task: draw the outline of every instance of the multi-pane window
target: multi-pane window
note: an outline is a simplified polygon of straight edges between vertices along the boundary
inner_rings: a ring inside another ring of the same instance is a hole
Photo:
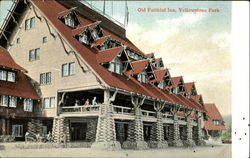
[[[43,43],[46,43],[47,41],[47,37],[45,37],[47,36],[43,37],[42,41],[43,39]]]
[[[25,20],[25,30],[28,30],[35,27],[35,17],[32,17],[32,18]]]
[[[40,84],[50,84],[51,82],[51,72],[46,72],[48,73],[44,73],[40,74]]]
[[[15,82],[16,80],[16,72],[8,71],[4,70],[0,70],[0,80],[12,82]]]
[[[10,96],[9,103],[9,107],[17,107],[17,97],[13,96]]]
[[[146,73],[145,72],[141,72],[143,73],[138,74],[137,78],[138,80],[139,81],[143,83],[146,83],[147,79],[146,77]]]
[[[88,36],[84,33],[81,35],[79,35],[79,41],[80,41],[86,44],[89,44],[88,40]]]
[[[1,95],[1,104],[0,105],[6,107],[8,106],[9,98],[7,95]]]
[[[1,101],[0,106],[9,107],[7,106],[12,107],[17,107],[17,97],[13,96],[2,95],[1,97]]]
[[[108,70],[115,73],[120,74],[122,73],[122,64],[117,62],[110,62],[110,64]]]
[[[164,89],[166,86],[166,82],[165,81],[161,81],[158,85],[158,88]]]
[[[67,63],[62,65],[62,74],[63,78],[65,76],[70,76],[75,74],[75,62],[71,62],[73,63]]]
[[[39,60],[40,58],[40,48],[36,48],[36,49],[29,50],[29,61]]]
[[[12,136],[15,137],[22,137],[23,135],[23,126],[21,125],[12,125]]]
[[[44,98],[43,101],[43,107],[46,108],[54,108],[55,106],[55,97],[51,97],[47,98]]]
[[[31,99],[24,99],[24,111],[31,112],[33,111],[33,100]]]

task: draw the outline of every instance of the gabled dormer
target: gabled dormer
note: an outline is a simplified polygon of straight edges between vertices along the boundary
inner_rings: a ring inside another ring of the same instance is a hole
[[[103,50],[110,49],[116,47],[122,46],[121,42],[118,41],[114,39],[109,36],[105,36],[105,37],[100,38],[96,40],[96,41],[91,44],[92,49],[93,48],[95,48],[99,51],[100,49],[101,51]]]
[[[133,60],[138,61],[139,60],[143,60],[147,58],[144,56],[140,53],[139,53],[132,49],[128,47],[127,46],[125,51],[127,52],[128,57],[132,59]]]
[[[148,81],[154,80],[156,78],[154,73],[153,70],[152,66],[149,61],[150,60],[145,59],[145,60],[134,61],[131,63],[133,68],[133,71],[126,72],[128,73],[128,74],[136,79],[140,82],[146,83]]]
[[[17,71],[8,69],[6,69],[0,66],[0,81],[12,82],[16,82],[18,78],[17,77]]]
[[[113,48],[106,50],[98,52],[97,56],[97,60],[98,62],[99,63],[105,67],[108,71],[113,72],[119,74],[120,74],[123,72],[132,70],[132,66],[127,55],[122,46],[114,48]]]
[[[97,21],[97,22],[89,24],[90,25],[86,25],[73,30],[72,33],[72,35],[82,43],[89,45],[94,42],[98,39],[103,37],[104,35],[100,26],[99,27],[100,21]]]
[[[153,60],[152,61],[152,65],[157,69],[164,68],[164,64],[163,63],[162,58],[157,58]]]
[[[189,97],[197,95],[196,87],[195,86],[194,82],[191,82],[183,84],[185,85],[185,89],[186,91],[185,96],[189,98]]]
[[[171,78],[170,74],[168,70],[169,69],[162,69],[158,70],[154,70],[154,73],[156,77],[156,79],[152,81],[154,84],[156,86],[161,89],[169,88],[172,87],[173,84]]]
[[[72,28],[75,28],[80,25],[80,21],[77,16],[76,12],[74,11],[75,9],[75,7],[61,12],[59,13],[58,14],[58,18],[66,25]]]
[[[154,61],[155,58],[154,53],[148,53],[150,54],[146,54],[146,57],[149,59],[153,59]]]
[[[172,77],[172,78],[173,83],[172,92],[176,94],[180,94],[184,95],[185,93],[185,89],[184,82],[182,76],[177,76],[179,77]]]
[[[204,101],[203,100],[202,95],[195,95],[190,97],[192,98],[192,99],[198,103],[202,105],[204,105]]]

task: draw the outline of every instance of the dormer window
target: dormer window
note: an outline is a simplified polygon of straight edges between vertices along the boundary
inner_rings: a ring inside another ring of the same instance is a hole
[[[89,39],[86,33],[85,32],[80,35],[79,36],[79,41],[80,41],[86,44],[89,44]]]
[[[141,72],[141,73],[137,75],[137,79],[139,82],[146,83],[147,81],[147,73],[145,71]]]
[[[165,81],[161,81],[160,83],[159,81],[158,88],[164,89],[166,86],[166,82]]]
[[[64,23],[64,24],[73,28],[77,27],[80,23],[80,22],[75,12],[71,9],[60,13],[60,18]]]
[[[122,73],[122,69],[123,69],[122,63],[119,58],[114,58],[116,59],[109,63],[109,65],[108,70],[115,73],[120,74]]]
[[[91,33],[95,41],[99,36],[98,35],[98,33],[97,28],[96,30],[95,28],[94,31],[93,29]]]

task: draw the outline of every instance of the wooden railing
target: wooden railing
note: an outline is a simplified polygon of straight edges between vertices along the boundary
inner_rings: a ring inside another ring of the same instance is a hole
[[[163,118],[170,119],[172,119],[173,115],[168,113],[163,113]]]
[[[72,106],[62,107],[61,110],[62,113],[84,113],[95,112],[99,111],[99,109],[100,105],[82,105],[84,106],[80,105],[82,106]]]
[[[155,117],[156,113],[156,112],[149,111],[145,110],[141,110],[142,114],[142,116],[153,117]]]
[[[132,110],[134,109],[132,108],[126,107],[114,105],[112,105],[114,110],[114,113],[120,114],[133,115]]]

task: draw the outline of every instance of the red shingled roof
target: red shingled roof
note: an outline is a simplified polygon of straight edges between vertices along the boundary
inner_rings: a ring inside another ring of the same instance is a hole
[[[62,17],[67,15],[71,13],[74,9],[75,8],[69,8],[71,9],[67,9],[63,11],[62,10],[59,14],[58,12],[58,17]]]
[[[88,28],[93,28],[97,27],[98,24],[100,24],[100,21],[99,21],[92,23],[88,23],[88,24],[83,26],[79,26],[79,27],[72,30],[72,35],[74,36],[78,35],[82,33]],[[82,23],[86,23],[86,20],[84,19],[80,19],[84,22]]]
[[[156,58],[154,62],[154,63],[158,63],[162,62],[162,58]]]
[[[154,70],[154,73],[156,77],[157,78],[153,81],[151,82],[159,82],[163,80],[165,75],[168,71],[167,69],[162,69],[158,70]]]
[[[176,88],[178,85],[182,77],[183,76],[179,76],[177,77],[173,77],[171,78],[173,82],[173,88]]]
[[[145,54],[145,56],[147,56],[149,58],[153,58],[154,57],[154,53],[148,53],[150,54]]]
[[[108,40],[109,37],[110,39],[110,36],[106,36],[101,38],[100,38],[95,41],[92,43],[91,42],[91,47],[93,47],[104,44],[104,42]]]
[[[207,112],[208,118],[208,119],[209,120],[205,121],[204,128],[207,130],[226,130],[225,126],[224,125],[220,125],[218,126],[213,124],[213,120],[222,120],[223,122],[223,119],[220,113],[215,104],[204,104],[204,106]]]
[[[141,83],[134,78],[129,75],[131,74],[127,72],[122,75],[117,74],[107,71],[104,67],[99,64],[101,57],[96,58],[96,55],[91,48],[82,44],[76,39],[71,35],[76,33],[76,30],[72,30],[72,28],[68,27],[61,22],[57,17],[58,13],[66,9],[65,7],[56,1],[31,1],[45,16],[56,28],[63,38],[68,41],[71,45],[82,57],[88,64],[105,83],[110,86],[120,88],[129,91],[160,99],[172,102],[172,103],[176,103],[176,101],[186,106],[191,106],[183,101],[173,94],[169,94],[164,92],[164,90],[161,90],[153,85]],[[104,35],[109,35],[113,38],[127,46],[144,55],[135,45],[126,38],[121,37],[103,28],[102,29]],[[149,61],[147,60],[142,60],[140,61],[136,61],[132,62],[132,66],[134,69],[134,71],[130,71],[131,73],[136,74],[140,73],[145,68]],[[93,22],[86,19],[79,15],[78,17],[82,24],[87,25],[93,23]],[[106,61],[111,59],[117,52],[113,52],[114,54],[108,59]],[[85,26],[79,26],[84,27]]]
[[[196,96],[191,96],[192,99],[198,103],[199,103],[200,99],[202,100],[202,95],[194,95]]]
[[[0,67],[3,66],[1,67],[5,67],[7,68],[16,70],[23,71],[27,72],[27,70],[15,63],[15,62],[12,58],[7,50],[0,46]]]
[[[129,73],[132,74],[138,74],[142,72],[146,67],[149,62],[149,60],[145,60],[147,59],[143,60],[142,60],[131,62],[132,68],[133,66],[133,71]]]
[[[187,83],[184,83],[185,89],[187,93],[190,93],[193,87],[194,83],[195,82],[191,82]]]
[[[117,47],[109,49],[102,51],[100,51],[96,56],[96,60],[97,58],[98,63],[103,63],[112,61],[123,49],[123,48],[124,47],[121,46]]]

